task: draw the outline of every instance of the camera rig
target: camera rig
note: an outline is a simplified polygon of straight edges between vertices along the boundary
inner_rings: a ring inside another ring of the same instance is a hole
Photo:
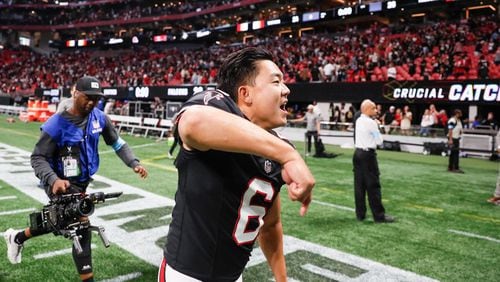
[[[52,232],[56,236],[60,235],[73,241],[74,248],[78,254],[82,253],[82,248],[80,242],[80,238],[77,231],[86,229],[97,232],[103,243],[106,248],[110,246],[109,241],[106,236],[104,227],[91,225],[88,217],[93,214],[95,208],[95,204],[102,203],[107,199],[116,198],[122,195],[122,192],[110,193],[106,194],[102,192],[87,194],[82,193],[66,194],[54,197],[49,203],[43,207],[41,211],[30,214],[30,226],[31,230],[46,233]]]

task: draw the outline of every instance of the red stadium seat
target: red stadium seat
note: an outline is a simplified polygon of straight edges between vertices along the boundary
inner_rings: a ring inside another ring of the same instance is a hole
[[[433,80],[439,80],[441,77],[442,76],[438,73],[433,73],[430,79]]]

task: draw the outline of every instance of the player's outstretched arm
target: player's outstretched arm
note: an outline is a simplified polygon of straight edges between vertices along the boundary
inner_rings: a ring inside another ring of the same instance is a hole
[[[247,153],[262,156],[283,163],[290,158],[295,153],[295,149],[285,142],[267,131],[246,119],[222,110],[209,106],[202,106],[196,105],[186,108],[179,118],[178,123],[178,129],[180,137],[187,149],[196,149],[202,151],[206,151],[211,149],[230,152]]]
[[[201,151],[205,151],[210,149],[233,152],[253,154],[277,161],[283,165],[284,179],[288,186],[288,193],[290,198],[294,201],[300,201],[303,205],[301,211],[302,216],[306,212],[311,199],[312,189],[315,183],[314,177],[298,152],[289,144],[260,127],[243,118],[216,108],[209,106],[192,106],[185,109],[178,121],[178,127],[179,135],[183,142],[183,146],[187,149],[196,149]]]

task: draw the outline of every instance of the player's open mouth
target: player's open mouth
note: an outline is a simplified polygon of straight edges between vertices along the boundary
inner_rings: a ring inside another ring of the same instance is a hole
[[[285,100],[280,106],[280,108],[281,110],[286,112],[287,111],[286,108],[287,101]]]

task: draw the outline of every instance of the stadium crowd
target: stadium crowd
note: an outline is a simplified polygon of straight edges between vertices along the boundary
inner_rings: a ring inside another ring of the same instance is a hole
[[[114,20],[126,20],[164,15],[179,15],[194,12],[200,12],[216,7],[222,10],[232,8],[231,1],[227,0],[211,1],[166,1],[162,3],[155,1],[150,1],[124,0],[118,1],[103,1],[82,6],[80,2],[69,7],[54,5],[50,7],[39,6],[33,3],[16,3],[8,4],[0,10],[0,24],[19,24],[42,25],[63,25]],[[29,4],[33,4],[33,8],[45,7],[41,9],[27,9]]]
[[[497,79],[500,75],[499,26],[494,18],[482,17],[456,22],[439,22],[422,25],[404,25],[386,26],[376,23],[363,30],[353,27],[343,32],[306,35],[284,39],[267,37],[256,37],[251,41],[242,44],[263,46],[274,52],[280,59],[279,64],[283,71],[286,83],[315,82],[348,82],[402,80],[434,80]],[[213,83],[221,59],[241,47],[234,44],[223,45],[187,50],[175,48],[157,48],[161,45],[139,46],[129,50],[111,51],[77,49],[73,52],[55,52],[47,56],[36,53],[26,48],[6,48],[0,54],[0,91],[6,93],[16,93],[31,92],[38,87],[47,88],[68,87],[73,83],[75,78],[86,74],[99,77],[104,86],[155,86],[184,84],[200,84]]]

